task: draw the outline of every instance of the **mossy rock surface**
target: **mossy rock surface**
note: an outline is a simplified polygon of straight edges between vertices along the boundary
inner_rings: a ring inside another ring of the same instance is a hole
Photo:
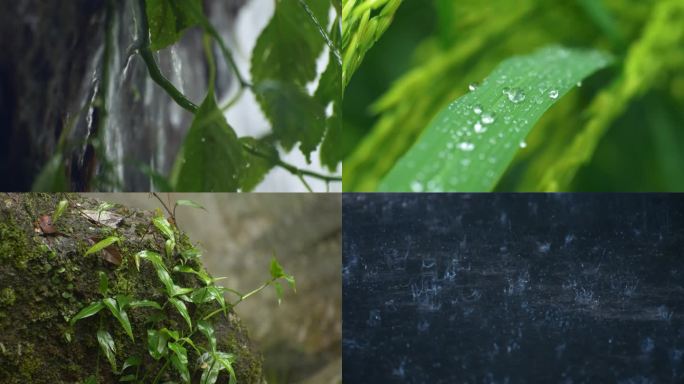
[[[187,332],[187,325],[170,304],[163,311],[147,308],[127,309],[135,340],[130,340],[115,318],[106,312],[78,321],[72,328],[68,321],[82,308],[100,299],[98,271],[105,272],[109,281],[109,296],[127,295],[139,300],[154,300],[163,304],[167,297],[151,263],[144,261],[136,268],[133,256],[142,249],[164,254],[164,238],[151,224],[154,213],[117,206],[109,210],[125,218],[116,229],[92,222],[79,211],[94,210],[102,202],[77,195],[22,194],[1,194],[0,199],[0,330],[0,383],[79,383],[94,375],[99,383],[116,383],[121,378],[113,373],[107,361],[100,353],[96,333],[100,326],[111,333],[115,341],[117,365],[120,370],[125,359],[133,355],[142,357],[145,369],[155,373],[163,363],[153,359],[147,351],[147,330],[155,317],[165,317],[157,326]],[[227,316],[220,314],[211,319],[216,330],[218,349],[236,355],[234,366],[239,384],[262,383],[261,357],[252,347],[246,331],[235,314],[230,311]],[[85,256],[86,251],[96,240],[115,235],[124,240],[118,248],[122,258],[119,266],[104,259],[102,252]],[[58,202],[67,197],[70,205],[54,225],[59,234],[46,236],[39,228],[37,222],[41,215],[52,215]],[[193,288],[203,285],[193,274],[171,273],[176,285]],[[193,382],[198,382],[203,369],[197,363],[198,355],[188,347],[188,364]],[[182,382],[173,369],[166,369],[159,382]],[[181,234],[178,248],[191,248],[190,240]],[[207,309],[187,304],[191,316]],[[194,335],[195,344],[209,346],[205,337]],[[170,271],[179,259],[163,258]],[[196,259],[190,262],[193,268],[203,268]],[[228,382],[224,370],[217,382]]]

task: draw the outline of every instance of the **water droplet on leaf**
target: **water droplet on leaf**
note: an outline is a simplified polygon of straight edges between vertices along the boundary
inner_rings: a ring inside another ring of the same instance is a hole
[[[492,124],[495,120],[495,115],[492,113],[484,113],[482,116],[482,123],[486,125]]]
[[[486,129],[479,121],[475,123],[474,128],[475,133],[482,133],[487,130]]]
[[[479,115],[480,114],[483,112],[482,106],[478,104],[476,104],[473,108],[474,113]]]
[[[475,146],[473,143],[467,142],[460,142],[458,146],[462,151],[466,151],[467,152],[474,150]]]
[[[559,93],[558,90],[554,89],[553,89],[549,91],[548,95],[550,98],[555,100],[556,99],[559,97]]]
[[[474,83],[470,83],[468,86],[469,91],[471,91],[471,92],[477,89],[478,85],[477,83],[473,82]]]
[[[521,141],[519,144],[520,149],[521,148],[525,148],[527,147],[527,143],[525,141]]]
[[[505,88],[504,93],[508,98],[509,100],[510,101],[517,104],[525,100],[526,96],[523,90],[519,88],[509,89]]]
[[[420,182],[416,181],[413,181],[411,184],[411,190],[414,192],[422,192],[423,190],[423,186]]]

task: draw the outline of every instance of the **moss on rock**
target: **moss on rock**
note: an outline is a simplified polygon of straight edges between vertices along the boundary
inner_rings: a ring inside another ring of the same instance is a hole
[[[0,382],[10,384],[27,383],[78,383],[93,375],[99,383],[117,383],[120,377],[113,373],[104,357],[100,356],[96,333],[100,326],[109,331],[114,339],[117,349],[116,359],[119,369],[126,358],[135,355],[141,357],[145,368],[153,370],[164,364],[151,358],[147,350],[147,330],[155,319],[162,318],[156,326],[187,331],[187,324],[170,304],[162,311],[146,308],[129,309],[128,313],[135,338],[132,342],[116,320],[106,312],[77,322],[72,329],[68,321],[81,309],[103,297],[99,291],[99,272],[103,272],[109,281],[109,296],[127,295],[140,300],[154,300],[162,304],[166,299],[162,286],[151,263],[142,262],[138,271],[132,257],[136,252],[147,250],[163,253],[165,240],[154,228],[148,232],[140,229],[148,227],[153,214],[117,206],[112,210],[126,218],[117,229],[105,228],[90,221],[79,211],[95,209],[101,202],[76,195],[68,195],[69,207],[56,225],[58,231],[67,235],[43,236],[34,229],[36,220],[40,215],[51,214],[62,196],[39,194],[9,194],[0,199],[0,330]],[[253,349],[246,331],[235,314],[231,313],[212,317],[220,350],[234,354],[236,358],[234,366],[240,384],[262,383],[261,356]],[[119,249],[122,259],[120,265],[111,264],[100,254],[83,255],[93,242],[110,233],[124,239]],[[185,287],[198,287],[202,284],[192,274],[172,273],[175,284]],[[194,382],[198,381],[202,369],[196,364],[198,355],[188,347],[188,364]],[[166,370],[161,380],[182,382],[173,370]],[[190,241],[183,235],[178,243],[184,247],[191,246]],[[169,271],[179,261],[165,259]],[[199,313],[200,309],[188,303],[190,314]],[[195,342],[204,345],[205,339],[200,335]],[[195,267],[202,267],[197,260]]]

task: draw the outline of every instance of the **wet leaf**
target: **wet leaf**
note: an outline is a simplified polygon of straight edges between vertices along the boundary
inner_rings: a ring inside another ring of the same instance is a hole
[[[131,367],[140,366],[142,363],[142,359],[138,356],[134,355],[126,359],[122,367],[122,372],[126,370],[127,368]]]
[[[175,342],[168,343],[168,347],[173,353],[170,358],[171,362],[174,367],[178,372],[184,382],[189,383],[190,381],[190,376],[188,368],[187,350],[182,346]]]
[[[172,181],[177,191],[188,192],[235,192],[239,187],[240,173],[244,166],[243,150],[233,129],[227,122],[222,112],[216,104],[213,88],[209,93],[197,112],[191,127],[185,138],[180,152],[175,162]]]
[[[114,372],[118,371],[117,370],[116,365],[116,359],[115,355],[116,353],[116,349],[114,341],[111,335],[107,331],[103,330],[97,330],[97,339],[101,349],[103,353],[109,362]]]
[[[224,368],[229,372],[229,384],[235,384],[237,381],[235,373],[232,364],[235,358],[234,355],[228,353],[222,352],[215,352],[214,357],[217,362]]]
[[[175,0],[146,0],[146,10],[150,32],[150,48],[154,50],[159,50],[173,44],[180,39],[184,30],[198,23],[198,21],[192,15],[185,12],[180,8]],[[197,2],[199,0],[182,0],[185,1],[193,1]]]
[[[102,310],[105,306],[102,302],[98,301],[89,305],[78,312],[75,316],[71,318],[70,323],[73,326],[76,321],[92,316],[96,314]]]
[[[88,249],[86,253],[85,252],[85,256],[95,253],[104,249],[108,247],[117,242],[121,241],[119,237],[114,236],[110,236],[110,237],[104,239],[100,241]]]
[[[174,239],[174,231],[169,222],[164,216],[155,216],[152,221],[155,227],[163,234],[166,239]]]
[[[205,285],[209,285],[213,281],[211,277],[202,269],[198,270],[194,270],[194,269],[186,265],[184,266],[179,265],[179,266],[174,267],[174,271],[178,272],[187,273],[191,273],[197,275],[202,281]]]
[[[379,191],[439,192],[444,191],[492,191],[517,152],[525,147],[526,136],[545,111],[583,79],[611,63],[611,58],[601,51],[573,49],[551,46],[525,56],[516,56],[503,62],[474,90],[458,99],[437,115],[414,145],[395,165],[380,184]]]
[[[213,326],[211,323],[205,320],[199,320],[197,326],[198,330],[206,337],[209,342],[212,351],[216,351],[216,339]]]
[[[154,301],[150,300],[136,300],[129,303],[128,307],[132,308],[145,307],[153,308],[161,310],[162,309],[161,305]]]

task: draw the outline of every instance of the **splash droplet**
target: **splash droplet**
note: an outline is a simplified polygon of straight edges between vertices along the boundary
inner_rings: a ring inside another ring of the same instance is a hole
[[[555,100],[556,99],[559,97],[559,91],[555,89],[553,89],[549,91],[548,95],[550,98]]]
[[[482,114],[482,123],[486,125],[492,124],[495,120],[495,115],[492,113],[486,113]]]
[[[458,146],[462,151],[466,151],[467,152],[474,150],[475,146],[473,143],[467,142],[460,142]]]
[[[483,112],[482,106],[478,104],[476,104],[473,108],[474,113],[479,115],[480,114]]]

